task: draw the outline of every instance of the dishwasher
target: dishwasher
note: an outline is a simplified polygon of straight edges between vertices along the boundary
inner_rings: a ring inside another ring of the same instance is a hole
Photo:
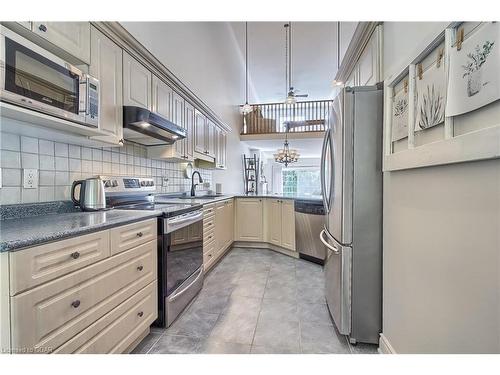
[[[325,223],[325,213],[322,201],[314,200],[295,200],[295,225],[296,249],[299,254],[300,258],[323,265],[326,255],[326,249],[320,239],[320,233],[324,227]]]

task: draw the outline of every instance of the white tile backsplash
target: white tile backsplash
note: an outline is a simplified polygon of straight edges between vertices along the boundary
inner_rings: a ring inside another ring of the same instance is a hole
[[[4,150],[16,151],[20,151],[20,137],[17,135],[6,133],[0,133],[1,137],[1,149]]]
[[[114,176],[125,175],[153,177],[157,186],[157,191],[166,193],[173,192],[189,192],[191,180],[184,177],[183,169],[186,164],[148,159],[146,148],[138,145],[128,144],[123,147],[99,147],[95,148],[85,147],[29,137],[21,137],[17,135],[8,133],[0,133],[2,177],[3,186],[0,190],[0,204],[28,203],[40,201],[69,200],[71,184],[74,180],[87,178],[100,174]],[[39,169],[39,187],[35,189],[22,189],[22,168],[30,168]],[[199,169],[204,181],[212,182],[212,171]]]
[[[39,139],[30,137],[22,136],[21,139],[21,151],[25,153],[33,153],[38,154],[39,150],[39,145],[38,140]]]

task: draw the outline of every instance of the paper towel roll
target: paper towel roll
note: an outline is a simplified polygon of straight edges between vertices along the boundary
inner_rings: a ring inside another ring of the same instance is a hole
[[[216,183],[216,194],[222,194],[222,184],[220,183]]]

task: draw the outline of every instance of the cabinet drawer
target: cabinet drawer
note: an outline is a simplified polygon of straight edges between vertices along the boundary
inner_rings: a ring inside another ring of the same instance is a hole
[[[209,243],[215,240],[215,231],[212,227],[212,229],[204,231],[203,237],[203,241],[204,245]]]
[[[112,353],[122,353],[140,336],[157,317],[157,282],[152,282],[90,326],[57,349],[54,353],[91,353],[95,354]]]
[[[44,351],[50,348],[56,348],[141,289],[156,279],[157,266],[156,257],[157,252],[155,240],[75,272],[11,298],[12,347],[17,348],[39,348]]]
[[[111,229],[110,231],[111,243],[111,254],[113,255],[137,246],[157,238],[157,219],[151,219]]]
[[[203,256],[205,266],[206,265],[215,260],[216,256],[215,246],[214,245],[210,245],[205,249]]]
[[[209,218],[204,218],[203,222],[203,226],[204,232],[214,228],[215,224],[215,219],[213,216]]]
[[[213,215],[214,215],[215,211],[215,203],[211,203],[213,204],[204,205],[203,207],[204,213],[204,219],[205,217],[209,217]]]
[[[15,295],[24,290],[65,275],[108,257],[110,255],[109,236],[109,230],[99,232],[56,242],[23,250],[9,254],[11,275],[10,273],[11,295]]]

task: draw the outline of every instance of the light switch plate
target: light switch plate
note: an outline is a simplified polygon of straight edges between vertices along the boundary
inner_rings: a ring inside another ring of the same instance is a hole
[[[23,169],[23,187],[26,189],[34,189],[38,187],[38,170],[36,169]]]

